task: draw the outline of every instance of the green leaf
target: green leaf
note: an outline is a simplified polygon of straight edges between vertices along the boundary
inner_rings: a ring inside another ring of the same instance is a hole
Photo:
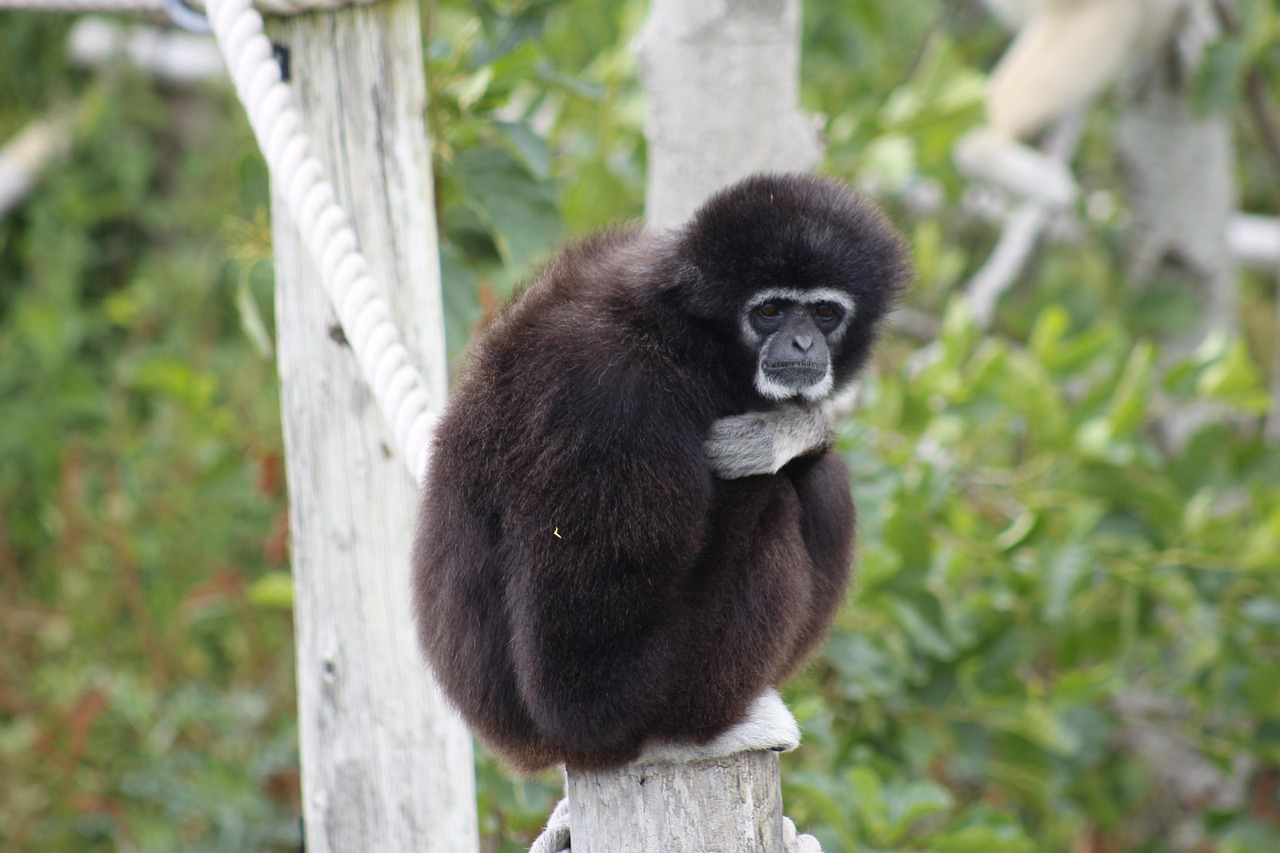
[[[1047,364],[1052,364],[1058,356],[1071,323],[1070,315],[1063,306],[1055,304],[1042,309],[1028,339],[1028,348],[1039,360]]]
[[[244,334],[261,356],[270,357],[274,351],[273,341],[253,293],[250,283],[250,270],[245,270],[237,283],[235,302]]]
[[[1223,402],[1250,413],[1261,414],[1266,412],[1270,401],[1259,371],[1254,365],[1243,340],[1236,340],[1229,345],[1222,357],[1211,364],[1201,373],[1197,386],[1198,391],[1205,397]]]
[[[861,823],[866,830],[868,837],[877,843],[887,843],[890,835],[890,826],[887,807],[884,798],[883,784],[874,770],[866,766],[855,766],[848,771],[847,777],[853,793],[854,807]]]
[[[1001,551],[1009,551],[1024,541],[1033,529],[1039,516],[1037,512],[1026,507],[1020,507],[1017,514],[1009,526],[995,537],[994,543]]]
[[[135,387],[139,390],[155,394],[161,397],[175,401],[194,413],[207,412],[217,388],[217,379],[211,372],[199,371],[184,361],[163,357],[154,357],[144,362],[138,369],[134,379]]]
[[[1088,549],[1081,546],[1069,546],[1059,550],[1051,557],[1047,571],[1045,593],[1041,613],[1047,623],[1054,624],[1062,621],[1075,594],[1078,584],[1090,568]]]
[[[923,818],[949,810],[955,802],[947,790],[932,782],[914,782],[890,786],[884,791],[883,798],[888,827],[886,841],[891,844],[898,844],[905,838],[916,822]]]
[[[478,277],[472,268],[468,266],[459,250],[450,243],[442,242],[439,253],[441,269],[443,303],[447,351],[450,359],[456,358],[470,338],[471,332],[481,314],[481,309],[478,291]]]
[[[493,78],[493,67],[485,65],[469,75],[460,79],[451,89],[451,93],[457,102],[459,108],[465,112],[469,110],[485,95]]]
[[[1032,853],[1036,848],[1033,842],[1015,828],[1004,826],[969,826],[957,830],[953,830],[938,834],[930,839],[929,848],[934,853],[1006,853]]]
[[[1045,702],[1033,701],[1025,704],[1018,711],[1004,726],[1008,730],[1017,734],[1039,747],[1051,752],[1067,755],[1076,751],[1080,744],[1078,736],[1068,727],[1063,724],[1054,708]]]
[[[899,134],[887,134],[872,141],[865,150],[863,172],[865,177],[890,192],[900,192],[917,175],[916,158],[916,143],[910,136]]]
[[[1141,341],[1134,346],[1117,381],[1107,412],[1107,424],[1112,437],[1130,436],[1143,426],[1145,421],[1147,393],[1149,389],[1151,374],[1155,361],[1155,347],[1147,341]]]
[[[1280,570],[1280,506],[1259,523],[1252,527],[1245,540],[1242,557],[1242,566],[1252,569],[1261,569]]]
[[[551,186],[537,180],[506,151],[493,145],[465,152],[460,158],[460,165],[468,207],[492,227],[495,241],[504,260],[516,275],[526,274],[529,265],[546,255],[555,247],[563,233]]]
[[[1202,115],[1229,110],[1239,102],[1245,69],[1246,51],[1242,41],[1235,37],[1223,37],[1209,44],[1204,52],[1193,87],[1193,95],[1196,111]]]
[[[551,151],[546,141],[524,122],[495,121],[493,125],[510,152],[516,156],[527,171],[539,181],[545,181],[549,179],[551,167]]]
[[[955,650],[947,640],[921,613],[916,607],[904,600],[900,599],[894,602],[894,610],[899,622],[917,647],[929,656],[942,660],[949,660],[955,657]]]
[[[266,572],[248,587],[248,600],[256,606],[267,609],[291,610],[293,606],[294,588],[291,574],[283,571]]]

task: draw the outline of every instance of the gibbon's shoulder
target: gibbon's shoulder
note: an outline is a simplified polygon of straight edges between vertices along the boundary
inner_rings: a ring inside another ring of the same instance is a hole
[[[519,288],[498,317],[546,312],[546,305],[572,305],[580,309],[613,303],[649,275],[660,258],[660,248],[654,245],[654,235],[645,231],[638,223],[595,233],[566,246]]]
[[[527,357],[576,360],[576,354],[598,354],[601,347],[632,345],[637,328],[647,328],[656,323],[662,289],[671,276],[673,246],[669,235],[645,231],[640,225],[633,225],[597,233],[568,246],[516,291],[481,337],[479,351],[511,350]]]
[[[464,395],[479,388],[521,400],[539,388],[542,394],[564,393],[566,399],[577,399],[601,386],[638,387],[652,382],[670,368],[668,338],[682,333],[672,327],[673,320],[661,294],[670,258],[670,237],[633,226],[598,233],[566,248],[516,293],[470,346],[458,391]]]

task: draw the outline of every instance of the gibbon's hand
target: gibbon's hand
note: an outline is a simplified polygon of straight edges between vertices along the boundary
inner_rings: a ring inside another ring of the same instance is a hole
[[[786,405],[770,412],[752,412],[723,418],[713,423],[704,445],[704,451],[713,474],[722,479],[736,479],[757,475],[776,473],[793,459],[824,448],[831,443],[832,428],[826,413],[820,406]]]

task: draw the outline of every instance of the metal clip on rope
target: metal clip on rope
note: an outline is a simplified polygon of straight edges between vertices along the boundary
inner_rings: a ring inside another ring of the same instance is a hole
[[[213,27],[206,16],[182,0],[162,0],[163,9],[173,24],[181,29],[198,34],[213,34]]]

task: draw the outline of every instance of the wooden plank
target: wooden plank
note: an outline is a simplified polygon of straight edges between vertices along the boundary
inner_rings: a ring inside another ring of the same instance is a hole
[[[311,853],[361,851],[477,851],[478,843],[470,735],[440,696],[419,653],[410,610],[408,559],[418,491],[357,369],[278,189],[273,186],[279,364],[291,510],[300,731],[306,849]],[[389,0],[379,4],[271,21],[271,38],[287,49],[291,83],[316,156],[326,165],[376,278],[386,290],[403,337],[423,369],[434,404],[442,404],[447,385],[428,140],[423,118],[426,99],[417,4],[411,0]]]

